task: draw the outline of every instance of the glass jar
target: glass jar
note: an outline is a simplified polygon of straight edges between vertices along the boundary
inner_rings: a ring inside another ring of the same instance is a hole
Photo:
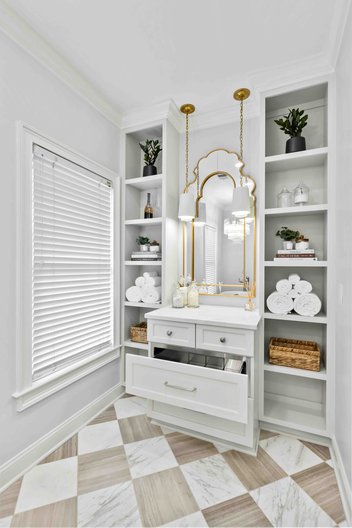
[[[307,203],[308,203],[309,197],[309,188],[302,181],[294,190],[294,204],[297,205],[303,205]]]
[[[198,288],[195,282],[194,280],[188,292],[188,307],[192,308],[196,308],[199,307],[199,295]]]
[[[281,191],[277,196],[277,207],[282,208],[287,207],[291,207],[293,204],[293,199],[292,192],[290,191],[285,187],[283,187]]]
[[[184,306],[184,297],[181,291],[179,286],[178,285],[174,294],[173,293],[172,302],[172,306],[175,308],[183,308]]]

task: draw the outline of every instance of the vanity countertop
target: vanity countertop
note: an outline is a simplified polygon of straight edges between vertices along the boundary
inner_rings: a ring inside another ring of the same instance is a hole
[[[144,316],[148,319],[158,319],[174,321],[195,323],[226,327],[241,328],[252,330],[256,329],[261,318],[258,310],[248,311],[241,307],[234,307],[210,305],[201,305],[197,308],[190,308],[186,307],[177,309],[170,306],[165,307],[149,312]]]

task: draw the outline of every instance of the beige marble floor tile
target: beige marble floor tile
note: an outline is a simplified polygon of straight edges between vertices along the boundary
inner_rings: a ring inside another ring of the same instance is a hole
[[[165,436],[179,464],[183,464],[219,453],[212,443],[189,436],[178,432],[174,432]]]
[[[260,432],[260,436],[259,440],[262,440],[273,437],[278,435],[279,433],[272,432],[261,429]]]
[[[272,526],[267,518],[249,494],[245,494],[208,508],[202,511],[203,515],[207,522],[208,526],[213,527],[263,527]]]
[[[72,457],[77,456],[77,435],[75,435],[65,442],[58,448],[41,461],[40,464],[43,464]]]
[[[113,405],[112,405],[106,409],[89,423],[89,425],[94,425],[100,423],[116,420],[116,414],[115,409]]]
[[[148,527],[153,526],[160,526],[195,512],[199,509],[183,475],[179,468],[174,468],[136,479],[133,481],[141,518],[144,526]]]
[[[79,495],[120,483],[131,479],[130,473],[123,445],[118,447],[113,448],[78,456],[78,493]]]
[[[345,517],[340,497],[334,470],[326,463],[321,464],[292,475],[292,478],[336,523],[339,523],[345,519]]]
[[[224,457],[228,464],[246,488],[248,490],[252,490],[270,483],[286,476],[286,474],[264,450],[259,446],[256,457],[242,453],[233,450],[225,452],[222,456]]]
[[[14,513],[18,497],[22,482],[22,477],[12,484],[0,494],[0,518],[2,518],[10,516]]]
[[[317,455],[323,460],[326,461],[330,459],[331,458],[330,451],[328,447],[305,441],[301,440],[302,443]]]
[[[73,498],[54,503],[31,510],[22,512],[15,515],[12,520],[11,527],[15,528],[56,527],[75,527],[77,524],[77,497],[73,497]]]
[[[137,416],[132,416],[128,418],[123,418],[118,420],[123,441],[124,444],[126,444],[143,440],[154,437],[161,436],[162,434],[161,427],[151,424],[150,419],[145,415],[139,415]]]
[[[0,528],[10,528],[13,516],[7,516],[9,517],[4,517],[0,518]]]

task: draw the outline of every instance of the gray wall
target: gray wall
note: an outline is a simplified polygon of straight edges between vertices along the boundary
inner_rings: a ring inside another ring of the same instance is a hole
[[[337,132],[336,136],[337,150],[337,170],[336,175],[337,181],[336,212],[336,265],[338,292],[343,288],[343,302],[337,300],[336,321],[336,407],[335,434],[349,482],[352,491],[352,420],[351,416],[352,396],[352,253],[352,246],[350,237],[352,225],[351,209],[352,199],[352,129],[351,121],[352,107],[352,10],[351,8],[347,20],[341,49],[336,68],[337,96]]]
[[[16,411],[16,402],[12,396],[16,389],[15,352],[15,231],[16,221],[15,198],[16,174],[16,121],[21,120],[56,140],[65,144],[91,159],[113,170],[118,170],[119,130],[10,40],[0,32],[0,140],[1,144],[0,171],[0,218],[1,240],[0,279],[0,466],[21,451],[119,382],[119,368],[118,361],[109,364],[21,413]]]

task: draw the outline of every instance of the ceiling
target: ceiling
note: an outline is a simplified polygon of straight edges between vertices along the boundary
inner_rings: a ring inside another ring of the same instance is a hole
[[[188,101],[194,102],[199,113],[220,112],[233,105],[232,91],[245,84],[255,91],[258,84],[269,78],[280,78],[284,70],[293,72],[304,64],[321,64],[323,68],[330,68],[339,45],[349,0],[181,0],[2,0],[23,19],[90,84],[102,98],[122,115],[171,99],[178,105]]]

